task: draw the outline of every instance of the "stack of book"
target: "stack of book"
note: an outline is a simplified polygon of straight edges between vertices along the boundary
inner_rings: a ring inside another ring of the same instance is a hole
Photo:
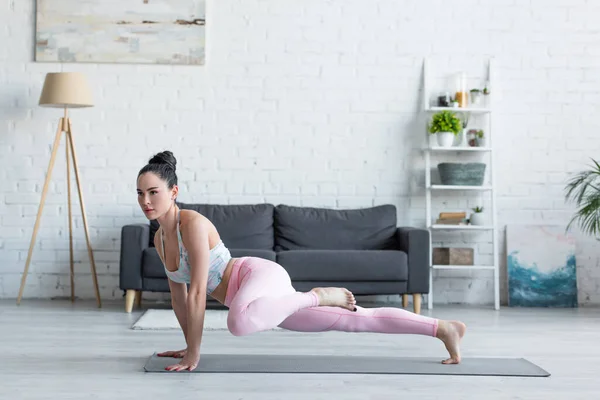
[[[466,212],[443,212],[439,214],[439,218],[436,220],[436,224],[453,225],[467,225]]]

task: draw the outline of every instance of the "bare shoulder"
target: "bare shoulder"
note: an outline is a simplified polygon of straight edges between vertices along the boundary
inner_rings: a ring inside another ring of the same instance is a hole
[[[210,220],[201,214],[193,210],[181,210],[181,228],[182,232],[185,231],[191,227],[193,229],[199,229],[209,234],[216,232],[216,229]]]

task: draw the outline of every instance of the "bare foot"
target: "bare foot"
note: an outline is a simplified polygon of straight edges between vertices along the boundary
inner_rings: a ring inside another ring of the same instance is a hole
[[[318,296],[319,300],[319,306],[334,306],[343,308],[347,309],[351,311],[355,311],[356,300],[351,292],[344,288],[329,287],[327,288],[315,288],[310,291],[314,292]]]
[[[466,325],[459,321],[446,321],[440,320],[438,324],[437,336],[444,344],[450,355],[450,358],[442,361],[442,364],[459,364],[461,360],[459,344],[466,331]]]

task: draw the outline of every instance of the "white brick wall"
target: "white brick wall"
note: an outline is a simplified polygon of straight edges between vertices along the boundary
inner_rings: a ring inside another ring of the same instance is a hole
[[[146,221],[136,204],[135,175],[153,153],[170,148],[178,158],[182,201],[225,203],[265,202],[334,207],[365,207],[389,202],[397,205],[401,225],[424,223],[423,158],[418,150],[423,136],[419,117],[422,59],[429,56],[435,66],[453,71],[495,56],[498,80],[492,89],[497,96],[496,133],[500,226],[521,222],[567,224],[573,208],[564,204],[562,190],[568,173],[580,170],[600,146],[595,113],[600,105],[600,44],[597,31],[600,4],[587,0],[465,0],[449,2],[438,0],[221,0],[208,2],[208,64],[202,67],[133,65],[46,64],[33,62],[35,1],[4,0],[0,5],[0,245],[0,298],[17,297],[59,112],[36,106],[45,73],[53,71],[85,71],[92,83],[97,106],[71,113],[102,297],[118,297],[118,257],[121,225]],[[51,297],[69,295],[64,146],[59,153],[24,296]],[[435,274],[436,302],[492,303],[494,294],[490,272],[442,271]],[[580,296],[582,304],[600,304],[600,277],[598,244],[580,235],[577,252]],[[94,298],[80,213],[75,195],[75,228],[76,290],[79,297]],[[490,236],[465,234],[460,239],[480,239],[479,257],[490,257]],[[449,195],[445,207],[466,208],[474,204]],[[444,244],[457,236],[441,236]],[[501,281],[507,280],[503,263]]]

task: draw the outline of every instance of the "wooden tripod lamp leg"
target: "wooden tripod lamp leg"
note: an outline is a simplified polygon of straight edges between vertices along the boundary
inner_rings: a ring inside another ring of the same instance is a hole
[[[49,185],[61,137],[63,124],[63,118],[60,118],[53,146],[45,181],[42,192],[41,199],[33,231],[28,254],[17,300],[17,305],[19,305],[22,298],[27,276],[38,231]]]
[[[92,275],[93,279],[98,307],[101,308],[101,302],[96,271],[95,263],[90,240],[87,220],[83,198],[78,166],[77,162],[76,151],[72,135],[71,124],[70,119],[67,119],[68,127],[67,136],[72,154],[74,169],[78,191],[84,227],[86,238],[88,253],[90,259]]]
[[[71,301],[74,302],[75,295],[74,292],[74,270],[73,243],[72,212],[71,192],[70,157],[70,141],[66,139],[66,146],[65,144],[66,154],[67,185],[68,211],[69,237],[70,266],[70,277],[71,297]]]
[[[81,181],[79,178],[79,168],[77,165],[77,154],[75,150],[75,145],[73,142],[73,136],[71,128],[71,120],[69,117],[67,120],[68,127],[67,136],[71,149],[71,154],[73,157],[73,168],[75,171],[75,179],[77,182],[77,191],[79,194],[79,203],[81,207],[81,215],[83,218],[83,226],[85,233],[85,239],[87,243],[88,253],[92,270],[92,277],[94,281],[94,288],[96,291],[96,302],[98,303],[98,307],[102,307],[102,303],[100,299],[100,291],[98,288],[98,277],[96,273],[96,264],[94,261],[94,254],[92,251],[92,246],[90,240],[90,232],[88,228],[87,217],[85,211],[85,205],[83,201],[83,194],[81,191]]]

